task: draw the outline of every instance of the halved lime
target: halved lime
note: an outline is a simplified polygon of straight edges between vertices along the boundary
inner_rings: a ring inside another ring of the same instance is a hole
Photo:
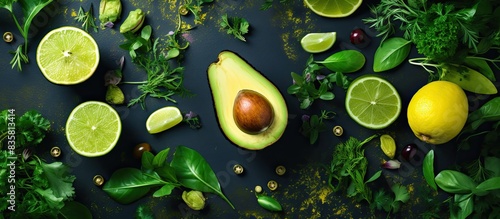
[[[171,128],[172,127],[180,123],[183,119],[183,117],[180,111],[177,107],[172,106],[168,106],[159,109],[153,112],[148,118],[146,122],[146,126],[147,130],[150,134],[153,134],[161,132]]]
[[[333,46],[336,40],[336,32],[327,32],[323,33],[310,33],[306,35],[302,38],[300,42],[303,49],[308,52],[311,53],[316,53],[323,52],[327,50]]]
[[[93,37],[86,32],[76,27],[65,26],[53,30],[46,34],[42,39],[37,49],[36,56],[37,63],[43,75],[52,83],[65,85],[78,84],[90,78],[97,68],[100,58],[98,46]]]
[[[397,91],[391,83],[381,77],[369,75],[359,77],[352,82],[347,91],[345,105],[349,116],[359,124],[367,128],[374,129],[381,129],[386,127],[393,123],[399,116],[402,106],[400,97]]]
[[[350,15],[358,9],[362,2],[362,0],[304,0],[305,3],[312,11],[321,16],[333,18],[345,17]]]
[[[68,118],[66,124],[66,136],[69,144],[74,151],[79,154],[88,157],[95,157],[104,155],[111,151],[117,143],[121,133],[122,126],[120,118],[118,114],[111,106],[106,103],[97,101],[88,101],[83,103],[82,103],[73,109]]]

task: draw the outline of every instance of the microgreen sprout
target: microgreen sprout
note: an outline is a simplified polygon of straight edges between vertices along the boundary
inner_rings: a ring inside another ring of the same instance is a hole
[[[197,114],[191,111],[190,111],[184,115],[183,121],[187,123],[190,127],[190,128],[194,129],[198,129],[202,127],[201,124],[199,117]]]
[[[310,144],[314,144],[317,140],[319,136],[319,132],[323,131],[326,129],[326,125],[324,124],[324,120],[326,120],[333,119],[335,112],[330,111],[322,110],[320,116],[316,115],[308,116],[310,115],[303,115],[302,118],[302,122],[303,122],[300,130],[301,134],[309,138],[310,142]]]

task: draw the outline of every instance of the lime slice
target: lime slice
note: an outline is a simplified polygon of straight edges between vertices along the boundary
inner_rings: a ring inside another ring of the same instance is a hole
[[[103,102],[95,101],[87,101],[74,108],[70,114],[66,123],[66,136],[69,144],[74,151],[82,156],[91,157],[103,156],[113,149],[120,137],[122,126],[120,118],[117,112],[109,105]]]
[[[359,8],[363,0],[304,0],[305,4],[315,13],[321,16],[333,18],[345,17],[350,15]]]
[[[37,63],[43,75],[52,83],[65,85],[78,84],[90,78],[98,66],[100,58],[98,46],[94,39],[86,32],[78,28],[66,26],[52,30],[44,36],[37,48],[36,57]]]
[[[161,132],[171,128],[172,127],[180,123],[183,119],[183,117],[180,111],[177,107],[170,106],[166,106],[168,107],[161,108],[153,112],[148,118],[146,122],[146,126],[147,130],[150,134],[153,134]]]
[[[380,146],[385,155],[392,159],[394,158],[396,150],[396,145],[394,139],[389,135],[385,134],[380,136],[380,141],[381,145]]]
[[[377,76],[373,76],[363,76],[354,80],[349,87],[346,94],[346,109],[350,117],[359,124],[367,128],[374,129],[381,129],[386,127],[393,123],[399,116],[402,106],[400,97],[396,89],[388,81]]]
[[[328,32],[324,33],[310,33],[306,35],[302,38],[300,42],[303,49],[308,52],[311,53],[316,53],[323,52],[327,50],[333,46],[336,40],[336,32]]]

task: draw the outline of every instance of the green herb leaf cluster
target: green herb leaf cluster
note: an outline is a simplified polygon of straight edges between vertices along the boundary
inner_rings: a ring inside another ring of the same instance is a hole
[[[324,124],[324,120],[327,120],[332,119],[335,114],[334,112],[330,111],[322,110],[320,115],[314,115],[310,116],[304,115],[302,119],[302,125],[300,131],[303,136],[308,137],[311,145],[315,143],[319,137],[319,133],[325,130],[326,129],[326,125]]]
[[[38,112],[34,110],[27,111],[22,115],[17,118],[15,118],[8,115],[12,113],[15,114],[15,111],[13,112],[6,109],[0,112],[0,149],[5,149],[3,146],[8,137],[9,127],[15,127],[15,133],[16,149],[19,153],[23,149],[24,149],[30,146],[35,146],[39,144],[44,138],[48,132],[51,125],[49,121],[45,118]],[[14,126],[8,124],[16,124]]]
[[[237,17],[229,17],[227,16],[229,15],[226,14],[222,15],[220,25],[223,29],[227,31],[227,34],[232,35],[236,38],[244,42],[246,42],[246,40],[244,36],[243,35],[247,34],[249,31],[250,24],[249,23],[245,18]]]
[[[127,39],[126,43],[119,45],[123,49],[128,50],[132,61],[145,70],[147,75],[147,80],[136,82],[120,82],[123,84],[138,84],[138,89],[142,92],[140,96],[130,100],[128,107],[140,103],[143,108],[145,108],[145,100],[148,96],[156,98],[161,98],[175,103],[174,95],[183,95],[188,93],[183,84],[183,79],[184,68],[180,64],[180,58],[182,58],[180,51],[185,50],[189,44],[181,46],[178,38],[182,30],[178,29],[169,36],[166,43],[166,51],[162,51],[159,39],[151,40],[152,30],[151,25],[147,25],[141,30],[140,35],[129,33],[124,35]]]
[[[207,192],[217,194],[229,204],[233,208],[232,204],[222,192],[221,187],[215,174],[202,155],[192,149],[182,146],[178,146],[170,162],[168,161],[170,148],[164,149],[154,156],[150,151],[145,151],[142,156],[142,164],[141,169],[133,168],[123,168],[116,170],[105,184],[103,190],[112,198],[116,201],[122,204],[128,204],[138,200],[154,189],[153,197],[161,197],[170,195],[173,189],[183,187],[203,192]]]
[[[260,10],[267,10],[271,8],[273,6],[274,0],[264,0],[264,3],[261,5]],[[279,0],[279,3],[285,5],[290,3],[294,0]]]
[[[87,32],[90,30],[88,29],[93,29],[95,33],[96,32],[98,31],[98,28],[96,24],[95,23],[95,19],[93,13],[93,5],[92,2],[89,9],[86,13],[83,8],[84,7],[80,7],[76,17],[75,18],[76,21],[82,23],[82,25],[83,29]]]
[[[0,0],[0,8],[3,8],[9,11],[20,33],[24,39],[24,46],[20,44],[16,51],[12,52],[14,56],[10,63],[13,69],[16,65],[19,71],[22,71],[22,63],[28,63],[28,36],[31,23],[38,13],[45,7],[50,4],[54,0]],[[15,13],[14,8],[16,2],[18,2],[21,8],[23,17],[17,17],[17,13]]]
[[[406,187],[401,185],[396,184],[391,187],[391,189],[394,195],[394,197],[393,197],[385,192],[384,190],[380,190],[375,193],[371,207],[379,210],[383,210],[387,212],[389,217],[390,214],[399,212],[401,204],[407,202],[410,198],[410,196]]]
[[[314,61],[312,54],[306,62],[306,67],[303,71],[302,76],[292,71],[291,76],[294,83],[287,88],[287,93],[296,96],[300,103],[300,109],[308,109],[317,99],[326,100],[332,100],[335,96],[332,91],[335,85],[341,87],[345,90],[348,88],[352,80],[346,76],[341,72],[327,73],[325,74],[320,71],[325,68],[325,66]]]
[[[362,141],[355,138],[351,137],[345,142],[339,144],[335,147],[332,160],[329,171],[329,184],[334,191],[336,192],[344,188],[347,196],[353,198],[357,201],[365,200],[369,203],[372,203],[372,190],[367,185],[365,179],[364,180],[367,171],[368,161],[364,154],[363,146],[370,141],[379,135],[373,135]],[[374,179],[369,180],[373,181]]]

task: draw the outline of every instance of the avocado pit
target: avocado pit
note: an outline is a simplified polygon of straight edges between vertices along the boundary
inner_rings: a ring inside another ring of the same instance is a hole
[[[258,134],[264,131],[270,127],[274,119],[274,110],[271,104],[267,98],[261,94],[255,91],[247,89],[243,89],[238,92],[234,101],[233,110],[233,118],[235,122],[239,129],[246,133],[251,134]]]

